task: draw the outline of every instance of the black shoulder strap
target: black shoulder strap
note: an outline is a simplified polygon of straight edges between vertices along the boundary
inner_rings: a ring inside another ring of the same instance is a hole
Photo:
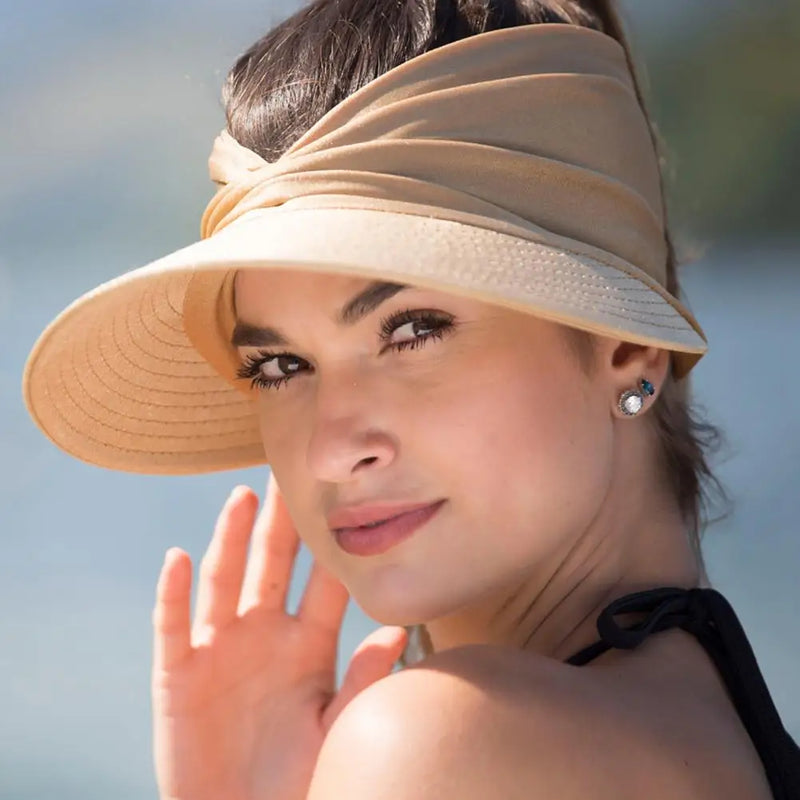
[[[782,724],[745,633],[733,609],[725,598],[715,589],[663,587],[626,595],[610,603],[599,616],[597,626],[601,640],[570,657],[566,663],[580,666],[612,648],[635,649],[649,634],[675,627],[679,627],[693,634],[709,654],[723,678],[743,722],[762,760],[775,800],[797,800],[800,796],[800,749]],[[619,626],[614,619],[615,614],[649,613],[645,620],[626,629]]]

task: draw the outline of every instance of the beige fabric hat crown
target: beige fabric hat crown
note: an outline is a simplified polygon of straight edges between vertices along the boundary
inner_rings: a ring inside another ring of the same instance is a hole
[[[674,376],[683,378],[706,350],[705,335],[689,311],[664,289],[667,254],[657,158],[621,44],[601,32],[564,24],[537,24],[479,34],[425,53],[381,75],[334,107],[275,162],[269,163],[222,132],[209,159],[210,175],[220,186],[202,218],[202,240],[101,285],[76,300],[47,327],[33,347],[23,377],[25,403],[40,429],[63,450],[85,461],[113,469],[149,473],[198,473],[266,463],[249,383],[234,376],[240,361],[229,340],[235,320],[233,278],[236,269],[297,269],[339,273],[429,287],[498,304],[578,328],[672,351]]]

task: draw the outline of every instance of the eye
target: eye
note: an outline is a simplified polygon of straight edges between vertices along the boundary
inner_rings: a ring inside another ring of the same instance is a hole
[[[389,347],[396,350],[413,349],[422,346],[432,339],[442,339],[444,334],[454,328],[454,318],[450,315],[442,312],[422,309],[406,309],[383,319],[380,325],[381,330],[380,339]],[[395,338],[394,334],[400,334],[398,342]]]
[[[248,354],[236,374],[240,379],[250,379],[251,387],[272,388],[279,388],[281,384],[289,381],[292,375],[302,371],[298,366],[309,363],[290,353],[272,353],[261,351],[256,355]]]

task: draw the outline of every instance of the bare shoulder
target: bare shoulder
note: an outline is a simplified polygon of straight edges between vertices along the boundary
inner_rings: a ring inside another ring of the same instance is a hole
[[[683,797],[698,800],[765,800],[770,797],[757,759],[748,748],[747,739],[711,693],[681,692],[680,685],[655,687],[647,679],[635,680],[636,671],[581,669],[530,654],[484,645],[469,645],[431,656],[421,663],[377,682],[355,698],[336,720],[323,746],[308,799],[325,800],[336,797],[404,800],[450,797],[510,800],[609,798],[616,800]]]

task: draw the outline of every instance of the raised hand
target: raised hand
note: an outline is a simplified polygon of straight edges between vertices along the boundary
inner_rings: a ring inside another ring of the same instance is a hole
[[[349,595],[343,584],[315,561],[296,615],[289,615],[284,607],[300,542],[276,483],[271,476],[264,508],[256,520],[259,498],[245,485],[234,489],[221,511],[209,546],[201,562],[194,620],[190,611],[192,565],[189,555],[176,547],[168,550],[158,581],[153,617],[154,643],[152,678],[154,754],[157,782],[161,800],[304,800],[324,737],[341,710],[364,688],[389,674],[407,642],[403,627],[383,627],[370,634],[353,653],[340,690],[336,692],[336,657],[339,634]]]

